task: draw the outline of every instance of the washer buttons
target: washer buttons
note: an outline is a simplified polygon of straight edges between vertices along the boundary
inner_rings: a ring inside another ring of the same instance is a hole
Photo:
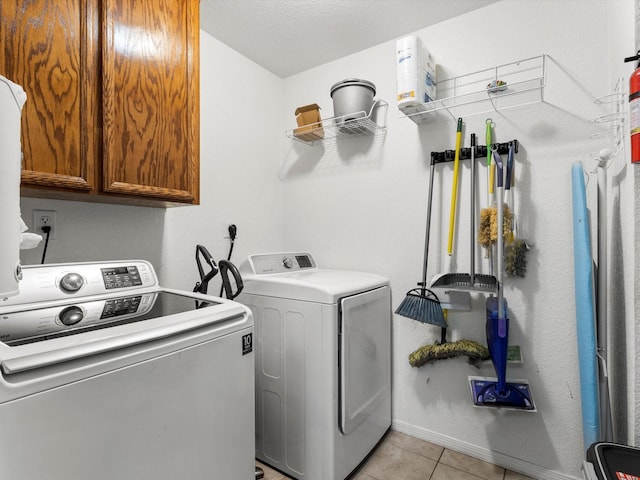
[[[84,312],[79,307],[75,306],[71,306],[62,310],[59,315],[59,318],[62,323],[67,326],[71,326],[76,324],[82,320],[84,316]]]

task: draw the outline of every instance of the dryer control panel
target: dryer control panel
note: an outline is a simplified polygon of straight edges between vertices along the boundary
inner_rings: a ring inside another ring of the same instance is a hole
[[[304,252],[287,252],[285,253],[261,254],[249,256],[249,263],[254,274],[268,274],[292,272],[317,268],[317,264],[311,254]]]

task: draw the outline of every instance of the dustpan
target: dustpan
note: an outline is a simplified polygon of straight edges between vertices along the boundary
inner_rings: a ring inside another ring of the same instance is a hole
[[[471,165],[470,211],[470,273],[447,273],[441,274],[433,278],[431,284],[431,288],[443,287],[451,290],[468,291],[475,291],[493,293],[497,292],[497,280],[493,275],[479,274],[475,274],[475,250],[476,246],[475,229],[475,188],[476,178],[475,167],[476,135],[471,133],[471,155],[470,159]]]

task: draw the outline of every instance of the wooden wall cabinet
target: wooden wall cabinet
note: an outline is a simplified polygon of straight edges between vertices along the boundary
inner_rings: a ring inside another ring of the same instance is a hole
[[[23,147],[22,194],[26,196],[156,206],[167,206],[199,203],[199,0],[38,0],[30,2],[3,0],[0,4],[0,74],[23,86],[28,96],[22,116],[22,143]]]

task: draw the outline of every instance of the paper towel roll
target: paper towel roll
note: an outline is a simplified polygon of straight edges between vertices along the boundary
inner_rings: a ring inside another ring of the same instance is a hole
[[[0,161],[0,223],[2,230],[0,237],[0,305],[4,298],[20,293],[18,284],[20,269],[19,265],[20,255],[20,186],[21,160],[21,148],[20,137],[22,108],[26,100],[26,94],[20,86],[0,75],[0,134],[0,145],[2,145],[2,161]]]
[[[436,98],[435,71],[435,65],[431,56],[418,37],[413,35],[399,39],[396,43],[397,92],[398,108],[403,109],[407,107],[414,107],[432,101]]]

